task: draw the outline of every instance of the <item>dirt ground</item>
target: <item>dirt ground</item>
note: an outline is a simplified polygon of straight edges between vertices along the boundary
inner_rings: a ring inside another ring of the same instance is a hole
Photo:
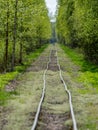
[[[43,86],[43,74],[47,64],[49,57],[51,46],[50,44],[49,46],[34,63],[32,63],[25,73],[18,78],[18,84],[15,84],[16,92],[16,94],[13,94],[13,98],[9,100],[5,106],[0,106],[0,130],[30,130],[33,124],[34,118],[40,99]],[[60,80],[59,77],[58,66],[57,68],[56,61],[55,48],[53,48],[52,55],[52,60],[50,64],[49,65],[49,69],[47,73],[46,80],[47,87],[46,88],[46,93],[40,116],[38,125],[37,130],[72,130],[72,123],[68,101],[68,97]],[[76,120],[78,125],[78,130],[98,130],[98,95],[83,95],[78,92],[80,90],[84,88],[83,84],[82,84],[77,81],[77,77],[79,76],[79,72],[80,68],[73,63],[59,46],[60,45],[56,45],[58,52],[59,61],[61,66],[63,76],[68,87],[72,94],[73,100],[73,105],[75,113]],[[88,125],[90,124],[91,126]]]
[[[41,91],[42,93],[43,82],[42,78],[44,70],[46,67],[48,60],[48,56],[50,52],[50,48],[51,47],[47,48],[35,62],[27,69],[26,73],[25,73],[18,78],[18,84],[14,84],[16,86],[14,86],[16,93],[15,95],[14,93],[12,99],[9,100],[5,106],[1,106],[0,109],[0,130],[30,130],[33,123],[34,116],[38,105],[38,103],[40,99]],[[10,84],[8,89],[11,90],[12,90],[12,88],[13,84]]]
[[[64,130],[64,129],[68,130],[72,130],[72,123],[70,113],[69,105],[68,100],[68,96],[64,89],[64,88],[59,76],[59,69],[57,65],[57,61],[56,52],[55,50],[52,50],[51,55],[51,62],[49,64],[48,73],[47,71],[46,80],[46,93],[43,105],[41,112],[41,114],[40,116],[38,125],[37,130]],[[66,122],[67,122],[70,121],[70,124],[66,124]]]

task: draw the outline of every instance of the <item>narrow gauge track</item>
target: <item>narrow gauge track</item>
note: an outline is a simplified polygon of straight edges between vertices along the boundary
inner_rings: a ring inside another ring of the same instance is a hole
[[[49,70],[58,71],[59,73],[59,77],[61,81],[62,85],[63,84],[66,94],[67,92],[68,99],[70,110],[70,114],[72,121],[73,126],[72,126],[71,130],[74,129],[72,130],[77,130],[77,125],[74,113],[72,102],[72,97],[70,91],[69,91],[65,82],[62,76],[62,73],[58,58],[57,51],[56,47],[53,47],[50,52],[49,56],[49,60],[47,64],[46,70],[44,71],[43,78],[43,83],[44,81],[43,85],[43,89],[41,98],[38,106],[37,111],[35,116],[33,125],[31,129],[32,130],[36,130],[37,128],[38,123],[40,114],[42,110],[42,105],[45,97],[46,91],[46,85],[47,87],[46,79],[47,71]]]

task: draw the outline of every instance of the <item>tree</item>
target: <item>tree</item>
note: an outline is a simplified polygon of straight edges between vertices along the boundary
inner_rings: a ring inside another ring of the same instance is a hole
[[[17,28],[17,12],[18,8],[17,10],[18,6],[18,0],[15,0],[15,13],[14,20],[14,24],[13,37],[13,46],[12,53],[12,57],[11,70],[12,72],[14,70],[15,60],[15,52],[16,42]]]
[[[9,1],[7,1],[7,5],[6,18],[6,36],[5,49],[5,54],[4,58],[5,70],[6,71],[8,63],[8,53],[9,39]]]
[[[40,47],[50,39],[51,33],[51,26],[50,21],[48,17],[48,12],[44,0],[20,0],[7,0],[5,1],[1,0],[0,3],[0,12],[1,10],[0,17],[0,59],[0,71],[6,71],[10,70],[13,71],[15,66],[15,65],[22,64],[24,55],[28,54],[33,51],[34,51],[39,47]]]
[[[75,47],[81,47],[84,52],[84,55],[87,60],[96,64],[98,64],[98,1],[96,0],[91,0],[93,1],[87,0],[59,0],[60,7],[59,10],[57,20],[57,31],[58,37],[60,42],[66,43],[68,46]]]

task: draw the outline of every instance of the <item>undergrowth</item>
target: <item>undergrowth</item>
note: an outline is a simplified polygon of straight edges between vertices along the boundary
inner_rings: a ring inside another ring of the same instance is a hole
[[[34,52],[33,52],[25,57],[25,59],[22,65],[16,66],[14,72],[9,72],[4,74],[0,74],[0,105],[4,105],[6,100],[8,100],[11,96],[12,95],[16,93],[14,92],[7,92],[5,91],[5,87],[8,83],[12,81],[16,78],[17,78],[19,74],[25,71],[28,66],[29,68],[29,66],[32,62],[33,61],[39,56],[48,45],[47,43],[46,45],[44,45],[40,48],[38,49]]]
[[[98,93],[98,86],[97,88],[98,82],[98,66],[94,65],[95,64],[90,63],[84,59],[83,54],[79,52],[79,49],[77,52],[77,49],[72,49],[66,46],[62,45],[60,45],[61,47],[68,56],[73,62],[74,63],[79,66],[80,66],[80,69],[78,79],[77,77],[78,82],[81,82],[84,86],[85,88],[83,90],[79,90],[79,93],[85,94],[90,93]]]

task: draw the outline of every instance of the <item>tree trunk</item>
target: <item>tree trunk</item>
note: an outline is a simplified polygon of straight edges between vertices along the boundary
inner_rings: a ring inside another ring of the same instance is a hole
[[[23,46],[21,42],[20,45],[20,54],[19,63],[22,64],[22,52]]]
[[[5,72],[8,66],[8,53],[9,39],[9,2],[7,2],[7,15],[6,19],[7,17],[6,22],[6,35],[5,48],[5,52],[4,59],[4,63],[5,69],[4,67],[5,70]]]
[[[22,56],[23,52],[22,53],[23,49],[22,38],[22,36],[20,36],[20,37],[20,45],[19,58],[19,63],[22,64],[23,54]],[[22,29],[23,31],[22,27],[23,25],[22,18],[22,12],[21,15],[21,31],[20,29],[22,35]]]
[[[13,38],[13,46],[12,50],[13,48],[12,53],[12,58],[11,71],[15,70],[14,69],[15,61],[15,53],[16,41],[17,27],[17,10],[18,4],[18,0],[16,0],[15,3],[15,12],[14,21],[14,25]]]

